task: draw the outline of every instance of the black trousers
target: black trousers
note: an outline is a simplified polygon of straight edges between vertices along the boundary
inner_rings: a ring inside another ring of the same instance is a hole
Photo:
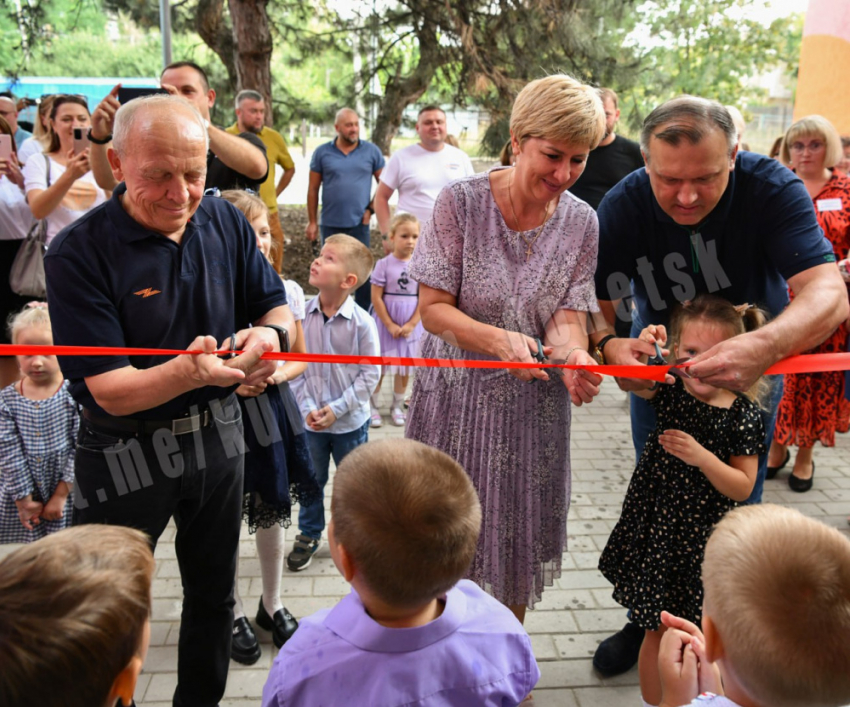
[[[215,707],[224,694],[230,658],[233,617],[233,594],[240,528],[243,484],[243,435],[241,413],[233,395],[220,406],[214,406],[212,424],[195,432],[176,436],[169,430],[159,430],[153,434],[122,435],[82,418],[75,460],[75,499],[74,524],[101,523],[132,527],[148,533],[153,548],[173,515],[177,528],[175,544],[183,588],[183,603],[178,650],[178,683],[173,700],[174,707]]]

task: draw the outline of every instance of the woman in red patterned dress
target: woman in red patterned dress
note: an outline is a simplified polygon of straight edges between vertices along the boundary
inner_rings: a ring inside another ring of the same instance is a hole
[[[812,487],[814,470],[813,447],[818,440],[825,447],[834,446],[836,432],[846,432],[850,426],[850,403],[844,397],[844,372],[824,372],[820,373],[786,375],[784,394],[779,409],[773,441],[769,452],[767,478],[772,478],[790,459],[789,445],[799,447],[788,483],[791,489],[800,492],[808,491]],[[814,114],[797,121],[789,128],[782,145],[781,158],[803,181],[812,199],[818,220],[827,238],[832,243],[837,260],[846,259],[850,243],[850,179],[834,167],[843,157],[841,141],[836,129],[823,117]],[[833,353],[846,351],[848,331],[842,324],[827,340],[807,353]]]

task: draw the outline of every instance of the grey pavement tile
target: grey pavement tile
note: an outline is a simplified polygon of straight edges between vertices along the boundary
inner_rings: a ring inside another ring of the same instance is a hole
[[[625,612],[621,606],[616,608],[592,610],[578,610],[574,612],[574,617],[579,628],[580,632],[594,632],[605,631],[611,634],[623,628]]]
[[[525,627],[527,631],[532,637],[536,634],[569,634],[578,632],[578,627],[571,612],[566,610],[559,611],[553,610],[541,611],[536,609],[534,610],[529,610],[526,615]]]
[[[535,689],[532,694],[534,699],[522,707],[578,707],[573,691],[569,689]]]
[[[579,707],[635,707],[641,705],[641,697],[639,687],[604,687],[600,689],[578,689],[574,691]]]
[[[550,634],[540,633],[542,634],[530,634],[530,638],[533,652],[537,661],[545,661],[556,660],[559,656],[553,640]]]
[[[155,646],[166,645],[166,639],[171,628],[171,622],[165,621],[152,621],[150,625],[151,626],[150,637],[150,645]]]
[[[536,611],[595,609],[597,605],[589,590],[574,589],[569,586],[573,582],[572,577],[578,572],[569,572],[556,580],[558,589],[553,588],[544,592],[541,600],[536,606]]]
[[[560,578],[559,585],[565,589],[596,589],[611,586],[599,570],[575,570],[564,575]]]
[[[256,668],[256,666],[252,666],[248,669],[235,671],[231,670],[229,675],[225,692],[225,698],[260,698],[262,695],[262,690],[268,676],[268,668],[261,670]]]
[[[593,670],[591,661],[584,656],[578,656],[580,660],[561,660],[539,664],[541,678],[538,684],[538,688],[564,688],[601,686],[601,679]]]
[[[602,633],[583,633],[559,635],[554,635],[554,642],[561,658],[567,659],[588,658],[592,658],[600,642],[609,636],[611,632],[607,631]]]

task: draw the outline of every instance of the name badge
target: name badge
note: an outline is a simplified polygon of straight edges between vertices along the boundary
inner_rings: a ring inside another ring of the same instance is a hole
[[[830,199],[822,199],[817,201],[818,212],[833,211],[840,211],[842,208],[842,202],[840,198],[834,198]]]

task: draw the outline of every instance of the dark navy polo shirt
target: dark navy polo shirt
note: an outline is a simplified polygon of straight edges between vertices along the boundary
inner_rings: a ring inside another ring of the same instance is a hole
[[[788,303],[786,280],[814,266],[835,261],[833,249],[817,223],[813,203],[800,179],[777,161],[751,152],[739,151],[728,185],[718,205],[699,226],[680,226],[658,206],[645,169],[629,174],[607,194],[599,206],[599,256],[595,279],[598,299],[612,300],[630,296],[629,281],[633,279],[635,302],[644,324],[667,324],[672,307],[701,293],[718,294],[735,304],[754,303],[776,317]]]
[[[126,213],[118,197],[127,189],[122,182],[114,192],[112,198],[60,232],[51,243],[45,261],[48,296],[55,345],[65,345],[186,349],[198,335],[212,335],[219,344],[274,308],[287,303],[281,279],[257,248],[255,235],[245,216],[229,203],[217,197],[205,197],[187,225],[180,244],[142,227]],[[130,366],[145,369],[162,363],[170,357],[138,356],[115,356],[103,357],[63,356],[58,358],[63,373],[71,382],[71,394],[81,405],[98,414],[106,414],[94,401],[83,378]],[[233,388],[207,387],[181,394],[159,407],[131,415],[140,419],[166,419],[180,416],[193,407],[228,394]]]
[[[349,228],[362,223],[363,214],[371,199],[372,180],[374,173],[385,166],[385,160],[379,148],[373,143],[363,140],[347,155],[338,148],[335,140],[320,146],[314,151],[310,165],[310,170],[322,175],[322,198],[321,225],[325,227]]]

